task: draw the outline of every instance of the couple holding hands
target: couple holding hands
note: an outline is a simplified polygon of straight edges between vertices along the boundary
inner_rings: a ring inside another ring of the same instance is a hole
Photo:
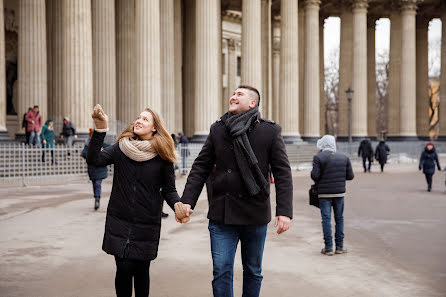
[[[95,106],[92,116],[96,128],[91,139],[87,154],[87,163],[97,166],[114,165],[113,186],[107,210],[103,250],[115,257],[116,267],[115,287],[117,296],[132,296],[132,280],[136,296],[149,296],[149,263],[157,257],[161,224],[161,210],[164,199],[174,211],[177,222],[184,223],[188,222],[205,183],[210,185],[208,218],[213,264],[213,296],[218,297],[233,296],[233,266],[237,245],[240,240],[243,269],[243,297],[258,297],[260,293],[263,250],[267,231],[267,225],[271,220],[271,209],[269,176],[271,172],[275,176],[276,198],[275,224],[278,235],[289,229],[293,211],[293,191],[291,171],[279,125],[271,121],[262,119],[259,112],[260,94],[254,87],[244,85],[238,87],[229,100],[229,110],[210,127],[210,132],[201,151],[193,164],[181,200],[176,190],[173,164],[177,161],[173,140],[164,127],[161,117],[153,110],[146,108],[121,134],[114,145],[101,150],[106,132],[108,118],[99,104]]]

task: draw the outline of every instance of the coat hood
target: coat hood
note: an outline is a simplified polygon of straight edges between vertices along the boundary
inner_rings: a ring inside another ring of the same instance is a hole
[[[328,149],[333,151],[336,152],[336,141],[333,135],[326,135],[317,141],[317,147],[319,150],[323,150]]]

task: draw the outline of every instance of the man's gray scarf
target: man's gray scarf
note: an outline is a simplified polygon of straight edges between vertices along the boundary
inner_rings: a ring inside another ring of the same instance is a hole
[[[258,106],[240,114],[233,115],[228,111],[228,117],[225,122],[225,126],[233,138],[234,138],[233,143],[236,160],[240,170],[242,178],[248,190],[249,195],[252,196],[256,195],[261,191],[266,195],[268,195],[268,187],[269,185],[262,173],[258,165],[258,161],[253,151],[247,135],[248,130],[256,119],[260,117]]]

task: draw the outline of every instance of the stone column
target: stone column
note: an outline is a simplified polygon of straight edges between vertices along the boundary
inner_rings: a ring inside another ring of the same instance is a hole
[[[441,19],[442,21],[442,27],[441,50],[441,66],[440,87],[440,100],[442,98],[446,98],[446,53],[446,11]],[[442,106],[440,103],[439,110],[439,124],[440,128],[439,132],[439,136],[442,140],[446,139],[446,106]],[[444,104],[446,100],[443,99]]]
[[[280,86],[279,100],[280,118],[279,122],[282,127],[282,134],[286,142],[292,142],[296,141],[300,138],[299,133],[299,102],[296,96],[299,92],[299,88],[298,84],[299,80],[298,49],[298,6],[297,1],[291,0],[281,1],[281,33],[280,44]]]
[[[272,105],[273,106],[272,111],[272,120],[277,121],[275,122],[280,122],[280,108],[279,104],[280,92],[280,36],[280,21],[279,16],[275,16],[273,26],[272,60],[272,82],[273,86]]]
[[[304,80],[305,74],[304,76],[305,46],[304,48],[305,42],[305,15],[302,3],[298,6],[298,42],[299,76],[298,81],[299,81],[298,85],[299,91],[298,101],[299,107],[299,132],[301,136],[303,134],[304,120]]]
[[[22,116],[28,108],[38,104],[43,122],[48,117],[47,108],[47,62],[45,0],[20,0],[18,7],[18,24],[19,29],[18,34],[18,94],[19,98],[17,114],[18,113],[19,126],[21,127]],[[5,59],[4,53],[1,59]],[[1,70],[4,71],[4,65]]]
[[[47,36],[47,62],[48,84],[48,117],[51,117],[54,121],[54,126],[56,131],[61,131],[63,123],[63,95],[62,91],[63,87],[63,74],[62,70],[63,60],[63,31],[62,6],[62,2],[58,0],[46,0]]]
[[[367,135],[367,55],[367,0],[354,0],[352,9],[353,17],[353,70],[352,87],[354,91],[352,102],[352,137],[363,137]]]
[[[6,126],[6,103],[7,105],[6,98],[6,84],[5,61],[5,38],[4,27],[3,30],[0,30],[0,140],[5,140],[9,139]],[[4,24],[4,12],[3,1],[0,1],[0,24]]]
[[[261,1],[257,0],[242,0],[242,33],[241,80],[241,84],[245,84],[253,86],[259,91],[261,98],[263,97],[262,74],[262,54],[261,31],[262,24],[261,19]],[[263,103],[261,100],[260,110],[263,115],[264,107]]]
[[[429,85],[428,62],[428,34],[429,18],[419,15],[416,21],[416,131],[418,137],[428,139],[429,137]]]
[[[116,45],[115,22],[115,2],[110,0],[92,0],[92,23],[93,53],[93,80],[94,84],[93,93],[93,104],[99,103],[108,114],[110,121],[110,134],[120,133],[122,131],[116,131],[116,82]]]
[[[325,16],[320,16],[319,33],[319,47],[320,65],[319,69],[320,69],[319,73],[320,81],[320,134],[322,136],[326,134],[326,102],[324,86],[325,86],[324,55],[324,32]]]
[[[396,11],[392,11],[390,19],[391,23],[390,34],[390,45],[389,68],[389,81],[388,85],[386,110],[387,120],[387,129],[389,137],[400,137],[400,91],[401,51],[401,15]]]
[[[88,129],[92,126],[91,114],[93,105],[93,79],[92,48],[91,0],[77,0],[79,1],[63,0],[63,29],[64,27],[63,43],[63,116],[68,116],[75,126],[78,133],[88,133]]]
[[[409,0],[402,3],[401,14],[402,33],[401,38],[402,49],[401,52],[401,71],[400,75],[401,79],[400,92],[400,108],[401,112],[400,125],[401,136],[407,138],[416,137],[416,35],[416,8],[417,10],[416,0]]]
[[[338,136],[345,138],[348,137],[348,103],[345,91],[350,87],[352,87],[352,74],[353,62],[352,58],[353,54],[353,16],[350,7],[343,7],[341,14],[340,50],[339,72],[338,105]]]
[[[261,46],[262,72],[262,82],[261,105],[263,112],[262,116],[265,118],[271,118],[272,115],[271,110],[273,108],[271,102],[272,91],[271,89],[272,85],[271,80],[272,76],[271,72],[272,62],[271,57],[272,59],[271,53],[272,39],[271,35],[272,31],[271,24],[271,8],[272,0],[261,0]]]
[[[183,99],[182,76],[182,67],[183,63],[182,56],[183,50],[182,43],[182,23],[183,19],[182,14],[182,0],[174,0],[174,46],[175,50],[174,61],[175,91],[174,97],[175,99],[175,124],[173,134],[183,130]]]
[[[225,109],[222,110],[222,112],[226,112],[225,111],[228,107],[228,101],[230,96],[232,96],[232,92],[237,88],[236,80],[237,76],[237,60],[236,45],[237,41],[233,39],[229,39],[228,42],[228,93],[228,97],[222,99],[225,103],[224,102]]]
[[[200,116],[194,117],[195,124],[194,141],[204,141],[209,131],[209,126],[221,116],[221,96],[222,90],[221,67],[221,4],[219,0],[196,0],[196,13],[195,17],[196,31],[196,65],[195,96],[196,103],[195,106],[195,114]],[[260,42],[258,50],[260,54]]]
[[[195,18],[197,5],[196,0],[188,0],[184,8],[184,46],[183,59],[184,63],[183,70],[183,87],[184,91],[183,110],[183,127],[185,135],[190,138],[193,136],[195,129],[195,121],[194,117],[195,103],[195,97],[196,61],[195,51],[196,45],[196,20]]]
[[[161,42],[161,87],[162,109],[161,113],[168,131],[173,131],[175,124],[175,117],[178,113],[176,109],[175,90],[175,66],[174,62],[175,52],[174,21],[174,0],[162,0],[160,3],[161,37],[162,35]]]
[[[149,107],[162,115],[161,84],[161,66],[160,62],[161,58],[160,49],[160,4],[159,0],[145,1],[147,0],[135,0],[135,15],[136,49],[136,106],[140,112]]]
[[[376,126],[377,122],[377,113],[376,104],[377,100],[376,93],[376,69],[375,46],[375,39],[376,23],[377,17],[371,16],[367,22],[367,79],[368,77],[367,84],[368,93],[367,96],[367,122],[368,136],[373,137],[377,136],[377,130]]]
[[[116,0],[116,41],[117,95],[117,118],[121,124],[120,130],[124,129],[127,124],[134,121],[139,114],[136,106],[136,94],[135,90],[136,86],[136,69],[135,48],[136,44],[135,33],[135,4],[134,0]]]
[[[305,39],[304,84],[304,132],[303,137],[307,139],[317,139],[320,135],[320,122],[320,97],[319,58],[319,8],[320,0],[304,0],[305,22]]]

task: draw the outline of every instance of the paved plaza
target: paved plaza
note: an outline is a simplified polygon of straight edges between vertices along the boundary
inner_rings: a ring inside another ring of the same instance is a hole
[[[261,296],[266,297],[334,297],[362,296],[417,297],[446,296],[446,203],[445,172],[437,172],[434,176],[433,192],[427,193],[425,178],[418,170],[417,163],[389,164],[382,175],[375,163],[371,174],[364,174],[359,164],[355,162],[355,180],[348,183],[348,194],[346,198],[345,221],[346,246],[349,250],[348,254],[327,257],[319,253],[323,246],[320,214],[317,209],[308,205],[307,190],[311,183],[308,170],[294,171],[294,217],[289,231],[279,236],[275,232],[273,224],[269,225],[264,257],[263,273],[264,277]],[[5,186],[0,188],[0,297],[29,296],[114,296],[114,280],[115,266],[113,257],[102,252],[101,248],[105,219],[105,212],[111,187],[111,177],[105,181],[100,211],[94,212],[91,186],[86,177],[61,185],[19,187]],[[202,194],[190,223],[186,225],[179,225],[174,220],[172,211],[165,205],[165,211],[171,215],[163,221],[159,257],[151,264],[151,297],[211,297],[212,270],[206,214],[207,210],[207,198]],[[234,296],[241,296],[242,276],[239,252],[236,257],[234,281]],[[183,192],[185,177],[179,177],[176,182],[179,193]],[[442,164],[446,166],[446,158],[441,158]]]

